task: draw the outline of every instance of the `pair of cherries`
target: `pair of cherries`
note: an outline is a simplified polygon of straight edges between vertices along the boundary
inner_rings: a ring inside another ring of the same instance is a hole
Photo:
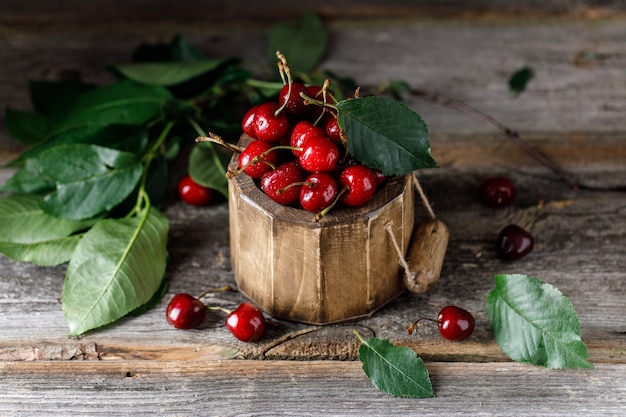
[[[503,228],[498,235],[496,239],[496,249],[498,254],[502,259],[509,260],[517,260],[528,254],[534,248],[534,239],[531,233],[526,229],[514,224],[510,224]],[[510,206],[514,202],[516,195],[516,190],[515,186],[511,180],[505,177],[499,176],[493,176],[485,179],[481,184],[479,190],[480,196],[483,202],[487,205],[494,208],[502,208]]]
[[[209,309],[218,309],[227,313],[225,321],[226,326],[230,333],[239,340],[245,342],[254,342],[259,340],[263,335],[265,331],[266,321],[264,316],[260,309],[248,302],[241,303],[235,310],[231,311],[215,307],[208,307],[198,298],[186,293],[177,293],[168,304],[165,313],[167,322],[178,329],[190,329],[197,328],[204,320]]]

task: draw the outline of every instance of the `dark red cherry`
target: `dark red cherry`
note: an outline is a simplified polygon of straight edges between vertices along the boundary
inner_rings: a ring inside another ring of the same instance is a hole
[[[333,170],[337,164],[340,156],[338,146],[325,136],[312,136],[302,145],[302,152],[298,158],[299,163],[307,172],[328,172]]]
[[[166,318],[169,324],[179,329],[191,329],[199,326],[203,321],[206,315],[206,307],[200,300],[186,293],[180,293],[175,295],[169,303],[166,309]]]
[[[326,173],[313,173],[306,178],[300,192],[300,205],[307,211],[316,213],[320,212],[331,205],[336,199],[338,192],[338,187],[334,178],[330,175]]]
[[[522,258],[532,250],[534,246],[534,239],[531,233],[521,227],[514,224],[512,224],[503,228],[496,239],[496,249],[500,258],[507,260],[516,260]]]
[[[273,145],[268,142],[260,140],[254,140],[248,144],[238,157],[238,164],[240,169],[252,178],[261,178],[264,174],[273,170],[279,161],[279,153],[271,149]]]
[[[212,201],[213,195],[213,190],[203,186],[194,181],[189,175],[185,175],[178,183],[178,192],[181,199],[189,205],[200,206],[208,205]]]
[[[276,114],[279,108],[278,103],[272,102],[268,102],[257,106],[255,113],[253,126],[255,134],[258,139],[270,142],[278,142],[286,135],[289,130],[289,122],[285,112],[280,112]]]
[[[363,165],[351,165],[344,169],[339,176],[339,183],[346,188],[339,200],[348,207],[357,207],[362,205],[372,198],[376,190],[378,181],[375,171]]]
[[[309,96],[309,90],[304,84],[297,82],[292,82],[290,91],[289,84],[285,84],[281,89],[279,95],[279,105],[281,106],[285,105],[284,109],[288,114],[299,118],[306,114],[308,110],[304,100],[301,95]]]
[[[245,342],[254,342],[259,340],[263,335],[265,331],[266,320],[262,313],[257,307],[250,303],[245,302],[240,305],[226,317],[226,327],[238,340]]]
[[[481,184],[479,190],[480,196],[483,202],[490,207],[501,208],[511,205],[516,197],[516,189],[512,181],[506,177],[498,176],[493,176],[485,179]]]
[[[337,144],[341,144],[341,130],[339,126],[337,117],[333,115],[325,118],[325,130],[326,134],[331,140]]]
[[[446,340],[457,341],[465,339],[471,335],[474,329],[475,323],[474,316],[466,310],[456,306],[446,306],[440,311],[437,319],[439,332]]]
[[[297,166],[294,162],[287,162],[280,165],[274,170],[263,175],[261,179],[261,188],[266,195],[279,204],[288,205],[298,201],[301,187],[304,176],[301,168]]]

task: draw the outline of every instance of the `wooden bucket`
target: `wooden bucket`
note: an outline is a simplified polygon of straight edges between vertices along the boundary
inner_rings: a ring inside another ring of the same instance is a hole
[[[277,318],[312,324],[326,324],[359,319],[369,316],[404,291],[396,243],[404,256],[407,250],[414,226],[414,195],[411,175],[390,179],[365,206],[358,208],[334,208],[318,222],[313,221],[314,215],[304,210],[278,204],[265,195],[249,176],[241,173],[229,181],[229,210],[231,261],[239,290],[269,314]],[[230,164],[232,171],[237,168],[236,154]]]

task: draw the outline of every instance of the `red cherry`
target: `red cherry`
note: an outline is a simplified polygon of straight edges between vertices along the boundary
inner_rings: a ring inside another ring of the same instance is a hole
[[[475,322],[473,316],[468,311],[456,306],[446,306],[440,311],[437,319],[439,332],[446,340],[457,341],[465,339],[471,335],[474,329]]]
[[[487,205],[496,208],[502,208],[512,204],[516,195],[516,190],[512,181],[507,178],[499,176],[495,176],[484,179],[480,186],[479,191],[482,201]]]
[[[178,184],[178,192],[181,199],[186,203],[190,205],[199,206],[207,205],[211,202],[213,195],[213,191],[209,188],[203,186],[194,181],[189,175],[187,175],[181,179]]]
[[[302,150],[300,150],[308,139],[314,136],[324,136],[324,130],[320,127],[315,125],[309,121],[299,121],[294,127],[291,133],[290,138],[290,146],[297,149],[293,149],[292,152],[295,156],[299,156],[302,154]]]
[[[309,96],[310,93],[308,89],[304,84],[297,82],[293,82],[291,85],[291,90],[289,90],[289,83],[283,86],[279,94],[279,105],[284,107],[285,111],[289,114],[296,117],[301,117],[306,114],[308,105],[305,104],[301,94],[302,92],[305,96]]]
[[[272,102],[268,102],[257,106],[255,113],[254,121],[253,125],[255,134],[258,139],[270,142],[278,142],[286,135],[289,129],[289,122],[285,112],[276,113],[279,108],[278,103]]]
[[[337,184],[333,177],[326,173],[313,173],[306,178],[300,192],[300,204],[306,211],[318,213],[331,205],[336,199],[338,192]]]
[[[324,136],[313,136],[306,141],[302,147],[302,152],[298,159],[299,163],[305,171],[314,172],[328,172],[334,169],[339,159],[340,154],[336,144],[326,137]]]
[[[169,303],[166,309],[166,318],[169,324],[179,329],[191,329],[200,325],[203,321],[206,315],[206,308],[200,300],[186,293],[180,293],[175,295]]]
[[[325,124],[325,130],[326,134],[331,140],[337,144],[341,144],[341,130],[339,126],[337,117],[331,116],[326,119]]]
[[[309,94],[308,96],[322,102],[326,103],[330,103],[332,101],[328,92],[325,95],[323,92],[323,87],[314,85],[310,85],[312,86],[308,86]],[[309,120],[317,120],[322,114],[325,110],[325,108],[319,105],[315,104],[311,104],[306,106],[307,113],[306,116]]]
[[[534,246],[534,239],[530,232],[516,225],[512,224],[507,226],[501,230],[496,240],[496,249],[498,254],[502,259],[509,260],[516,260],[522,258],[532,250]]]
[[[365,204],[375,193],[377,185],[377,177],[375,171],[363,165],[351,165],[344,169],[339,176],[339,183],[347,188],[339,199],[343,204],[350,207],[356,207]]]
[[[256,139],[256,133],[254,129],[254,123],[257,109],[259,105],[256,105],[249,109],[242,119],[242,131],[249,136]]]
[[[266,173],[272,171],[279,161],[279,154],[275,151],[271,150],[273,144],[260,140],[254,140],[248,144],[238,157],[238,164],[240,169],[252,178],[260,178]]]
[[[226,326],[231,333],[239,340],[245,342],[254,342],[260,339],[263,335],[265,331],[266,320],[262,313],[257,307],[250,303],[244,302],[226,317]]]
[[[286,162],[275,169],[263,175],[261,179],[261,189],[273,200],[280,204],[287,205],[294,203],[298,200],[304,176],[302,170],[293,162]]]

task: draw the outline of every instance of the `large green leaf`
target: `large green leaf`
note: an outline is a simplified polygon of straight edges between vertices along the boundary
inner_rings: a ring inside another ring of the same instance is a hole
[[[112,69],[118,73],[129,79],[140,83],[163,86],[171,86],[179,84],[212,71],[216,69],[223,64],[226,60],[204,60],[200,61],[168,62],[156,62],[138,63],[112,66]]]
[[[9,243],[26,244],[42,243],[59,239],[86,228],[93,224],[95,220],[78,221],[58,218],[45,213],[40,207],[41,197],[29,195],[8,195],[0,199],[0,241]]]
[[[25,160],[36,157],[43,151],[62,144],[69,144],[86,143],[124,150],[131,151],[137,154],[143,153],[147,144],[147,130],[142,126],[119,124],[96,124],[89,123],[85,124],[73,126],[60,130],[51,135],[44,141],[25,151],[12,165],[19,165],[23,164]]]
[[[86,233],[77,246],[69,263],[62,294],[63,310],[72,335],[78,335],[113,322],[148,302],[159,288],[164,276],[166,264],[166,246],[168,230],[168,220],[155,209],[146,208],[137,217],[101,220]]]
[[[54,183],[43,178],[37,176],[35,172],[37,172],[26,167],[22,167],[15,172],[0,188],[0,192],[5,192],[21,194],[40,194],[54,190]]]
[[[42,141],[54,131],[55,127],[55,123],[49,118],[39,113],[21,111],[7,107],[5,111],[5,121],[7,130],[12,137],[18,141],[24,144],[30,145],[38,143]]]
[[[368,340],[364,340],[357,334],[362,343],[359,349],[359,358],[362,363],[362,368],[375,387],[388,394],[399,397],[422,398],[432,397],[434,394],[428,372],[422,359],[417,356],[415,352],[407,347],[394,345],[385,339],[372,338]]]
[[[73,126],[87,123],[96,124],[126,124],[141,125],[162,115],[164,107],[168,101],[173,99],[171,93],[163,87],[143,84],[128,80],[121,80],[116,83],[91,90],[78,97],[73,108],[63,121],[63,126]]]
[[[370,167],[379,169],[386,175],[405,175],[417,169],[437,167],[436,163],[431,157],[427,126],[421,117],[406,105],[396,100],[385,97],[370,96],[365,98],[349,99],[337,103],[339,125],[344,129],[348,143],[348,152],[358,160]]]
[[[228,183],[226,175],[227,168],[230,156],[222,152],[219,152],[212,143],[203,142],[194,146],[189,158],[189,166],[188,170],[191,177],[198,183],[204,186],[218,191],[225,196],[228,197]]]
[[[593,364],[588,362],[589,354],[581,339],[579,321],[572,304],[558,289],[538,279],[524,275],[513,274],[495,276],[496,286],[488,296],[486,305],[488,318],[495,338],[502,350],[513,360],[551,368],[593,368]]]
[[[28,244],[7,242],[0,241],[0,252],[13,260],[21,262],[28,262],[43,266],[55,266],[69,261],[73,252],[81,237],[79,234],[39,243],[32,243]]]
[[[294,75],[298,72],[308,73],[317,66],[326,52],[327,44],[327,33],[320,19],[314,13],[304,13],[296,26],[283,22],[279,23],[271,30],[267,48],[267,54],[269,62],[273,65],[278,61],[276,54],[277,50],[281,51],[286,57],[290,70]]]
[[[134,190],[142,175],[142,163],[131,153],[89,144],[73,144],[56,146],[41,153],[37,159],[38,174],[56,183],[56,190],[45,197],[41,207],[48,213],[55,216],[70,219],[85,219],[107,212],[121,202]]]

